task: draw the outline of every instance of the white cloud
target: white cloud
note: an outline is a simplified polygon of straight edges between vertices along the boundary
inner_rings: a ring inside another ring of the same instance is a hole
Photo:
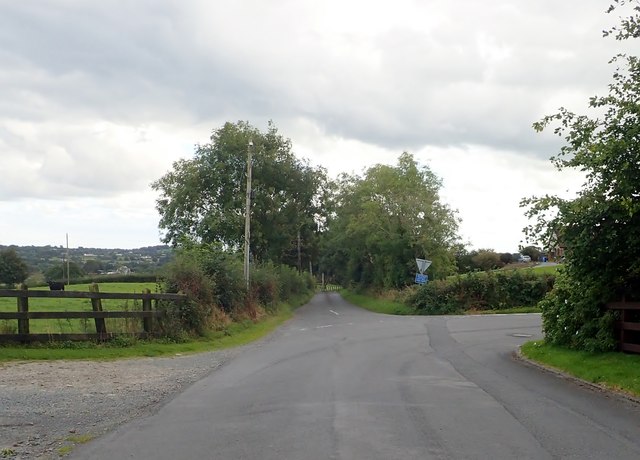
[[[356,171],[377,162],[392,163],[404,149],[428,160],[445,182],[444,196],[460,211],[465,236],[475,245],[510,251],[519,240],[524,218],[517,204],[523,195],[562,189],[567,178],[556,173],[546,159],[558,151],[559,139],[534,133],[530,124],[561,106],[583,110],[588,96],[605,91],[612,68],[605,63],[615,52],[629,50],[629,45],[601,38],[601,31],[616,21],[603,12],[607,5],[598,0],[515,2],[502,0],[472,1],[418,0],[381,1],[241,0],[172,2],[168,0],[116,1],[107,3],[47,0],[39,2],[0,2],[0,171],[0,212],[23,225],[0,224],[0,243],[27,244],[48,239],[43,229],[63,233],[78,220],[78,232],[110,246],[129,246],[142,239],[153,245],[158,239],[153,199],[140,202],[141,217],[130,218],[127,203],[149,194],[149,183],[170,169],[172,161],[192,154],[193,144],[206,141],[211,131],[226,121],[247,120],[263,129],[270,118],[293,143],[296,151],[333,172]],[[93,226],[84,226],[80,208],[94,207]]]

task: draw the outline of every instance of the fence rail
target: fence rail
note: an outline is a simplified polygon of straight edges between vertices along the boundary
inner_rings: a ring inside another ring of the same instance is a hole
[[[620,312],[620,318],[615,325],[616,333],[618,340],[618,349],[625,352],[640,353],[640,302],[631,302],[622,301],[618,302],[611,302],[606,305],[607,309]]]
[[[319,290],[324,291],[338,291],[342,289],[343,288],[339,285],[326,283],[327,284],[319,284]]]
[[[17,311],[13,312],[0,312],[0,320],[18,320],[17,334],[9,333],[4,334],[0,333],[0,342],[17,341],[25,343],[34,341],[71,340],[89,340],[96,339],[101,341],[124,335],[140,337],[147,337],[153,335],[154,329],[154,320],[163,316],[163,311],[157,310],[157,300],[165,300],[179,302],[186,301],[187,297],[182,294],[152,293],[147,289],[142,293],[105,293],[99,292],[98,284],[93,283],[90,287],[90,292],[74,291],[59,291],[29,290],[24,284],[20,289],[0,290],[0,297],[16,297]],[[95,323],[96,333],[54,333],[48,334],[30,333],[30,320],[41,320],[44,319],[94,319]],[[29,298],[80,299],[87,299],[91,301],[92,311],[29,311]],[[108,318],[131,318],[142,319],[143,331],[132,333],[120,333],[108,332],[105,321]],[[142,311],[104,311],[102,307],[102,299],[137,300],[142,300]]]

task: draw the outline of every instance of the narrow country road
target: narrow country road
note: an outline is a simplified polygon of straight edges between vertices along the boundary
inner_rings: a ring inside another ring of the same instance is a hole
[[[136,420],[97,440],[78,448],[71,458],[84,459],[305,459],[360,459],[365,460],[422,459],[640,459],[640,409],[632,403],[603,394],[514,361],[511,354],[521,342],[540,337],[540,315],[440,317],[396,317],[370,313],[346,303],[337,293],[322,293],[297,311],[295,318],[259,347],[251,348],[174,398],[151,417]]]

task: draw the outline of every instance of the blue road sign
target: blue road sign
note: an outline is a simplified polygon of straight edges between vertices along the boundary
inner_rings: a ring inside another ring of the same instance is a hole
[[[423,274],[417,273],[415,279],[415,283],[420,284],[422,285],[427,283],[428,281],[428,276],[427,274]]]

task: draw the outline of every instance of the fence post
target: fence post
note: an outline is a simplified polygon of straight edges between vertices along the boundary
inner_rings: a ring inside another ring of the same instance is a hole
[[[95,318],[96,331],[99,337],[99,340],[104,340],[107,333],[106,326],[104,318]],[[98,312],[104,311],[102,309],[101,298],[92,298],[91,301],[93,311]],[[89,287],[89,291],[93,293],[98,293],[99,291],[98,284],[92,283]]]
[[[153,325],[152,317],[148,317],[144,316],[143,319],[143,326],[144,330],[147,334],[151,334]],[[142,308],[143,312],[151,312],[152,310],[151,297],[147,298],[143,298],[142,303]],[[152,292],[148,289],[144,289],[143,292],[145,294],[149,294]]]
[[[17,297],[17,309],[19,313],[28,313],[28,287],[24,284],[20,284],[20,289],[26,294],[23,298],[22,296]],[[18,319],[18,333],[20,334],[29,335],[29,318],[23,319]],[[29,341],[26,338],[22,341]]]

